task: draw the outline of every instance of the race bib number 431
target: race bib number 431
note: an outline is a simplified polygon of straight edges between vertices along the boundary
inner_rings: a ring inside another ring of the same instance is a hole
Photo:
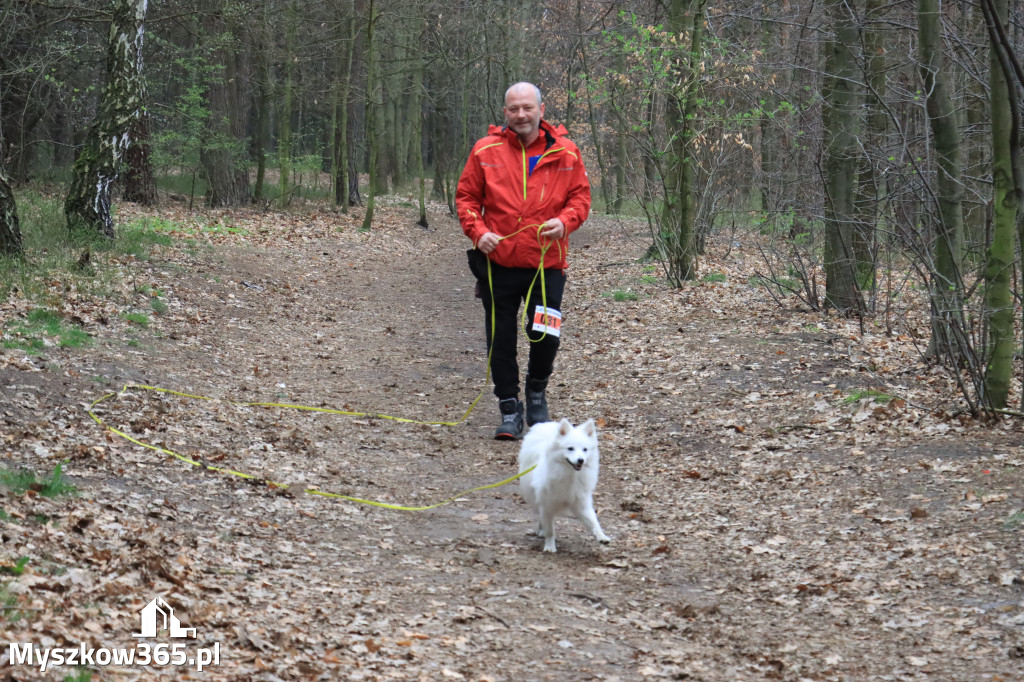
[[[561,311],[539,305],[535,309],[533,320],[532,330],[542,332],[552,336],[559,337],[562,320]]]

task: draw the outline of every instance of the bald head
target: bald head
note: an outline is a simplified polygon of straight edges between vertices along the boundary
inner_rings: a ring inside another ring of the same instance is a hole
[[[537,86],[528,82],[518,82],[509,87],[505,94],[505,104],[508,104],[510,96],[515,95],[521,97],[529,95],[534,96],[538,107],[542,104],[542,97],[541,92]]]

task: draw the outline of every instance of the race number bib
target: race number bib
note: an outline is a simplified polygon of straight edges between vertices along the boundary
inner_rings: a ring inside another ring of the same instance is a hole
[[[537,305],[534,313],[533,320],[532,330],[545,333],[552,336],[559,337],[562,320],[562,316],[560,311],[555,309]]]

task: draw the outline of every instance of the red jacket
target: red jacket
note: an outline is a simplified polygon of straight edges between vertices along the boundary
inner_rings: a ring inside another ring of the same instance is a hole
[[[542,119],[538,138],[525,150],[516,133],[506,127],[490,126],[489,134],[475,144],[458,183],[456,198],[457,213],[464,232],[476,245],[482,235],[489,231],[501,236],[517,234],[501,241],[489,256],[492,261],[506,267],[536,268],[540,265],[541,249],[536,226],[552,218],[559,218],[566,227],[566,237],[548,247],[544,260],[544,268],[565,269],[569,234],[581,226],[588,216],[591,202],[590,185],[578,148],[564,136],[567,132],[563,126],[554,127]],[[541,156],[533,171],[529,172],[529,156]]]

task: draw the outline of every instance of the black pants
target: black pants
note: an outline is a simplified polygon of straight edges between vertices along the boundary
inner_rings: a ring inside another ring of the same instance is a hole
[[[560,312],[566,277],[563,270],[546,269],[543,274],[544,280],[543,291],[540,276],[533,282],[538,270],[525,268],[507,268],[491,263],[491,285],[488,281],[486,260],[480,251],[469,251],[470,265],[479,282],[485,313],[485,327],[488,346],[491,350],[491,369],[495,385],[494,394],[500,399],[519,396],[519,368],[517,360],[518,331],[521,321],[520,306],[528,294],[526,330],[530,340],[527,373],[532,379],[546,380],[552,372],[560,340],[554,333],[533,329],[535,314],[546,303],[548,309]],[[495,312],[493,340],[491,314],[492,304]]]

